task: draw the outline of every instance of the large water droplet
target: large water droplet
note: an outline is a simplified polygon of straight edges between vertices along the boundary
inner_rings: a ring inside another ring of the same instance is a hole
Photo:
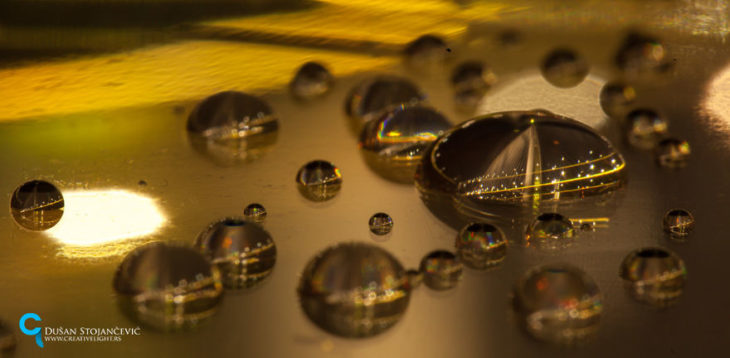
[[[667,123],[665,119],[653,110],[645,109],[638,109],[631,112],[627,115],[626,122],[627,129],[626,132],[627,139],[630,144],[641,149],[653,149],[657,144],[667,133]]]
[[[536,216],[540,211],[559,210],[567,215],[579,217],[599,217],[605,215],[605,208],[595,204],[604,202],[626,183],[625,164],[622,157],[607,140],[588,127],[573,120],[544,111],[521,111],[496,113],[463,123],[440,137],[425,151],[416,175],[416,183],[426,205],[441,219],[453,226],[460,228],[465,222],[501,219],[510,222]]]
[[[325,201],[334,198],[340,190],[342,185],[342,177],[339,169],[329,162],[321,160],[314,160],[304,165],[297,173],[296,180],[300,193],[306,198],[313,201]]]
[[[308,62],[301,66],[290,83],[290,88],[291,92],[296,98],[306,100],[312,99],[323,95],[329,91],[333,83],[333,77],[329,70],[321,64],[317,62]]]
[[[212,316],[215,312],[223,292],[219,270],[194,249],[185,247],[171,246],[160,243],[154,243],[140,247],[128,254],[118,268],[114,277],[113,286],[118,296],[120,305],[123,311],[136,321],[159,330],[170,331],[191,328]]]
[[[484,223],[471,223],[462,228],[457,237],[455,247],[460,260],[467,266],[474,269],[483,270],[500,264],[505,259],[507,248],[507,244],[504,233],[497,227],[493,225]]]
[[[263,100],[241,92],[228,91],[216,94],[207,98],[197,105],[188,118],[187,127],[190,141],[194,149],[212,159],[215,163],[225,166],[256,159],[269,150],[276,140],[278,129],[278,121],[271,109]]]
[[[362,82],[352,89],[346,100],[345,107],[348,116],[353,130],[358,133],[366,122],[378,117],[391,110],[402,105],[415,105],[425,100],[425,96],[415,84],[408,80],[400,77],[392,76],[378,76]]]
[[[211,224],[203,231],[199,235],[196,242],[196,246],[220,271],[224,285],[228,288],[251,288],[258,284],[270,275],[276,262],[276,246],[270,235],[257,224],[237,218],[225,218]]]
[[[550,264],[532,269],[525,274],[517,283],[514,289],[513,303],[520,322],[529,334],[540,340],[565,345],[573,344],[591,338],[597,332],[602,311],[602,301],[599,289],[592,279],[580,269],[567,264]]]
[[[656,38],[637,33],[629,33],[621,45],[615,57],[615,62],[618,68],[623,71],[625,75],[634,77],[639,76],[654,74],[662,71],[667,65],[665,58],[666,54],[664,47]]]
[[[60,191],[52,184],[48,182],[40,180],[33,180],[23,184],[16,189],[12,195],[10,203],[11,213],[15,221],[23,228],[34,231],[39,231],[46,230],[54,226],[61,220],[64,210],[64,199]]]
[[[407,44],[404,50],[405,59],[408,64],[420,70],[429,70],[442,65],[451,54],[451,50],[446,43],[441,37],[434,35],[428,34],[422,36]]]
[[[373,234],[382,236],[387,234],[391,232],[393,225],[393,220],[389,215],[385,213],[380,212],[371,216],[369,220],[369,226],[370,230]]]
[[[622,262],[619,274],[624,281],[627,289],[634,299],[640,302],[659,307],[669,306],[677,302],[683,291],[687,275],[687,271],[684,262],[674,253],[666,249],[653,247],[634,250]]]
[[[423,282],[430,288],[436,290],[446,290],[454,288],[462,278],[463,267],[459,259],[451,252],[443,250],[436,250],[426,255],[421,261],[419,269],[423,276]]]
[[[414,174],[419,163],[423,152],[435,139],[451,127],[449,121],[438,112],[430,108],[418,106],[411,106],[393,110],[375,120],[369,121],[364,127],[360,136],[360,144],[361,152],[367,164],[378,174],[390,180],[402,183],[413,183]]]
[[[568,247],[572,244],[575,233],[574,227],[571,221],[563,215],[556,213],[545,213],[538,216],[532,224],[527,229],[525,238],[527,245],[534,246],[543,249],[560,249]]]
[[[468,61],[459,65],[453,70],[451,80],[454,90],[455,103],[458,109],[465,111],[474,111],[477,107],[486,93],[497,80],[496,76],[492,70],[482,62],[476,61]]]
[[[684,168],[691,153],[690,144],[685,140],[674,138],[667,138],[658,143],[655,149],[655,156],[658,164],[663,167],[675,169]]]
[[[262,224],[265,220],[267,216],[267,212],[264,206],[258,203],[252,203],[247,206],[244,210],[243,214],[244,214],[245,218],[258,224]]]
[[[616,118],[623,118],[628,112],[634,104],[636,100],[636,91],[632,86],[618,82],[608,82],[603,86],[599,95],[600,103],[602,109],[609,117]]]
[[[584,58],[574,51],[567,49],[557,49],[547,55],[542,64],[541,69],[542,75],[548,82],[557,87],[564,88],[574,87],[581,83],[589,73],[589,67]]]
[[[16,340],[14,332],[11,327],[4,322],[5,321],[0,320],[0,352],[8,352],[14,350],[16,346]]]
[[[346,337],[368,337],[381,333],[397,323],[407,309],[410,297],[410,289],[409,280],[403,267],[390,253],[376,246],[362,243],[344,243],[326,249],[310,260],[302,274],[298,290],[301,306],[307,315],[316,325],[330,333]]]
[[[694,228],[695,224],[694,216],[687,210],[683,209],[672,209],[665,213],[663,220],[663,227],[666,232],[669,233],[672,238],[679,239],[685,239],[691,232]]]

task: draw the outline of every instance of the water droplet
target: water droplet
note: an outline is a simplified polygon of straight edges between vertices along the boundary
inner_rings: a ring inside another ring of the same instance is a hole
[[[8,352],[14,350],[16,346],[16,340],[14,332],[11,327],[4,322],[5,321],[0,320],[0,352]]]
[[[483,63],[478,61],[468,61],[459,65],[453,70],[451,80],[454,90],[455,102],[458,109],[465,111],[474,111],[486,93],[496,81],[496,76],[492,70]]]
[[[418,106],[410,106],[393,110],[380,117],[365,124],[360,136],[360,146],[361,152],[366,162],[373,171],[385,178],[400,183],[412,183],[417,166],[421,159],[422,153],[435,139],[451,127],[449,121],[440,113],[430,108]]]
[[[544,78],[553,85],[560,88],[567,88],[574,87],[581,83],[589,73],[589,67],[584,58],[574,51],[567,49],[557,49],[547,55],[542,64],[541,71]]]
[[[484,223],[472,223],[462,228],[457,237],[456,242],[456,250],[460,260],[467,266],[474,269],[483,270],[500,264],[505,259],[507,248],[507,244],[504,233],[497,227],[493,225]]]
[[[641,149],[653,149],[657,144],[667,133],[667,124],[666,120],[654,111],[647,109],[638,109],[631,112],[627,115],[627,138],[630,144]]]
[[[376,246],[362,243],[343,243],[326,249],[310,261],[302,273],[298,291],[302,308],[313,323],[330,333],[346,337],[369,337],[381,333],[397,323],[407,309],[410,297],[409,279],[402,265],[388,252]]]
[[[624,281],[627,289],[634,299],[640,302],[659,307],[669,306],[677,302],[682,293],[686,281],[687,271],[684,263],[677,255],[670,251],[662,248],[650,247],[633,251],[624,259],[621,265],[619,275]]]
[[[615,60],[617,66],[625,75],[633,77],[659,73],[663,72],[667,62],[665,58],[666,53],[663,45],[656,39],[652,37],[637,33],[630,33],[625,39],[618,51]]]
[[[143,180],[139,180],[138,183],[139,186],[143,186],[143,187],[148,185],[147,181]]]
[[[519,44],[524,41],[522,32],[516,29],[505,29],[499,32],[497,36],[497,42],[503,47],[513,47]]]
[[[387,234],[391,232],[393,225],[393,220],[389,215],[385,213],[380,212],[371,216],[369,220],[369,226],[370,230],[373,234],[382,236]]]
[[[660,141],[655,150],[655,156],[658,164],[663,167],[676,169],[684,167],[686,165],[688,158],[691,153],[690,145],[687,141],[674,138],[668,138]]]
[[[392,76],[378,76],[362,82],[352,89],[346,100],[346,112],[351,121],[351,127],[358,133],[364,124],[369,121],[380,116],[393,109],[402,105],[414,105],[422,102],[426,99],[424,95],[417,86],[408,80],[400,77]]]
[[[694,216],[688,211],[684,209],[673,209],[665,213],[663,220],[663,227],[666,232],[670,234],[671,237],[679,239],[684,239],[689,235],[694,228],[695,224]]]
[[[578,343],[594,336],[598,329],[603,306],[600,291],[595,283],[588,275],[578,268],[571,265],[558,263],[538,267],[530,270],[518,281],[513,293],[513,305],[523,327],[529,334],[540,340],[558,344],[568,345]]]
[[[322,96],[329,91],[333,83],[333,77],[329,70],[321,64],[317,62],[307,62],[299,68],[290,85],[291,92],[296,98],[300,99],[307,100]]]
[[[427,287],[436,290],[446,290],[454,288],[461,279],[463,270],[461,261],[451,252],[443,250],[436,250],[428,254],[421,260],[420,267],[420,271],[423,275],[423,281]]]
[[[276,246],[270,235],[257,224],[238,218],[225,218],[211,224],[203,231],[199,235],[196,242],[196,246],[220,271],[224,285],[228,288],[252,288],[269,276],[273,270],[276,260]]]
[[[599,95],[601,108],[609,117],[616,118],[623,118],[634,104],[636,100],[636,91],[632,86],[618,82],[608,82],[603,86]]]
[[[267,216],[267,212],[264,206],[258,203],[252,203],[245,208],[243,213],[246,218],[247,219],[256,223],[260,224],[264,222]]]
[[[529,218],[544,210],[561,210],[565,215],[584,216],[589,215],[604,216],[603,207],[595,204],[604,202],[626,183],[625,160],[608,141],[588,127],[571,119],[543,111],[518,111],[491,114],[461,124],[440,137],[425,151],[416,175],[416,185],[424,201],[436,216],[452,226],[460,228],[467,222],[493,221],[498,219],[508,222]]]
[[[562,249],[571,245],[575,234],[574,226],[570,220],[562,215],[557,213],[544,213],[537,217],[533,223],[528,228],[525,235],[526,243],[542,249]]]
[[[118,268],[114,277],[113,286],[118,296],[120,305],[123,311],[136,321],[159,330],[170,331],[195,327],[214,314],[222,296],[223,288],[219,271],[196,250],[185,247],[171,246],[160,243],[153,243],[138,248],[128,254]]]
[[[423,280],[423,275],[421,271],[416,269],[410,269],[406,271],[406,273],[411,290],[420,286]]]
[[[241,92],[227,91],[210,96],[198,104],[188,118],[187,127],[191,144],[195,150],[208,157],[217,164],[227,166],[256,159],[269,150],[275,143],[278,131],[278,121],[271,109],[264,101],[258,98]]]
[[[33,180],[20,185],[14,192],[10,203],[11,213],[15,221],[23,228],[34,231],[41,231],[46,230],[54,226],[61,220],[64,210],[64,199],[60,191],[51,183],[41,180]]]
[[[451,52],[450,48],[443,39],[435,35],[428,34],[422,36],[411,42],[405,47],[404,52],[405,57],[408,64],[418,69],[432,69],[443,64],[449,56]]]
[[[342,177],[339,169],[329,162],[321,160],[314,160],[304,165],[297,173],[296,180],[300,193],[306,198],[313,201],[325,201],[334,198],[340,190],[342,185]]]

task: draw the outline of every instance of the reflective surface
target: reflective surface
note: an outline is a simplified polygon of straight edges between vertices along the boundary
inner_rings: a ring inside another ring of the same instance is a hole
[[[532,224],[528,226],[525,236],[525,242],[527,246],[534,246],[538,248],[550,250],[561,249],[571,246],[576,233],[573,223],[569,219],[562,215],[557,213],[545,213],[538,216]],[[589,223],[584,223],[591,226],[587,226],[585,230],[590,230],[594,227]]]
[[[666,168],[677,169],[685,167],[691,153],[690,145],[688,141],[682,139],[672,138],[668,138],[660,141],[655,150],[655,156],[657,164]]]
[[[46,230],[54,226],[61,220],[64,210],[64,199],[60,191],[52,184],[48,182],[40,180],[34,180],[25,183],[18,187],[13,193],[10,203],[10,209],[13,217],[16,223],[26,229],[34,231],[41,231]]]
[[[562,88],[569,88],[580,84],[589,73],[589,65],[581,55],[569,49],[556,49],[548,54],[542,63],[541,70],[543,77],[554,86]]]
[[[350,120],[350,126],[355,133],[359,133],[363,125],[369,121],[396,107],[403,105],[409,105],[417,104],[425,100],[425,96],[417,86],[409,80],[405,78],[396,76],[377,76],[361,82],[350,90],[345,102],[345,110]]]
[[[607,82],[602,88],[599,96],[601,108],[607,115],[616,119],[623,120],[623,117],[629,112],[636,101],[636,91],[633,86],[620,82]]]
[[[695,219],[691,212],[684,209],[672,209],[665,213],[663,220],[663,227],[666,232],[669,233],[672,238],[681,239],[685,239],[693,231],[695,224]]]
[[[454,89],[454,101],[458,109],[467,112],[474,111],[486,93],[495,83],[497,79],[496,75],[490,67],[483,63],[478,61],[468,61],[458,65],[453,69],[451,77],[451,82]]]
[[[393,220],[388,214],[380,212],[375,214],[370,218],[368,223],[370,231],[374,234],[380,236],[385,235],[391,232],[393,225]]]
[[[633,298],[640,302],[657,307],[665,307],[676,304],[683,292],[687,276],[687,270],[683,261],[674,253],[666,249],[657,247],[648,247],[633,251],[625,257],[620,267],[619,275],[624,281],[627,290]]]
[[[434,290],[447,290],[455,288],[462,278],[462,273],[463,269],[462,264],[458,258],[451,252],[443,250],[437,250],[431,252],[422,258],[419,269],[422,274],[425,285]]]
[[[661,116],[653,110],[645,109],[637,109],[628,114],[626,120],[626,136],[629,143],[634,146],[641,149],[653,149],[668,133],[666,119]]]
[[[317,62],[307,62],[301,66],[290,83],[290,92],[296,97],[303,100],[309,100],[326,94],[332,87],[334,80],[333,76],[325,66]]]
[[[254,203],[247,205],[243,212],[244,216],[249,220],[259,224],[263,223],[266,220],[267,212],[263,205],[257,203]]]
[[[477,223],[472,223],[462,228],[457,236],[455,245],[457,253],[461,261],[467,266],[474,269],[482,270],[498,265],[504,260],[507,250],[507,241],[502,230],[491,224]]]
[[[340,190],[343,182],[342,176],[339,169],[329,162],[321,160],[314,160],[301,167],[296,176],[296,181],[300,194],[311,201],[325,201],[334,198]]]

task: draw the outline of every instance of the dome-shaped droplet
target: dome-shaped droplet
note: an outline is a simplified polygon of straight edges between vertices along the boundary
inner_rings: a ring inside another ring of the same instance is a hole
[[[457,108],[464,111],[471,111],[475,110],[488,90],[493,86],[496,81],[496,76],[492,70],[485,64],[479,61],[467,61],[457,66],[452,72],[451,81],[454,88],[454,97]]]
[[[683,291],[686,280],[687,272],[684,262],[674,253],[666,249],[653,247],[637,249],[630,253],[622,262],[619,274],[624,281],[627,289],[634,299],[640,302],[659,307],[666,307],[677,302]]]
[[[265,220],[267,216],[267,212],[264,206],[258,203],[252,203],[245,208],[243,213],[245,218],[258,224],[262,224]]]
[[[609,117],[616,118],[623,118],[629,111],[636,101],[636,91],[632,86],[618,82],[608,82],[603,86],[599,95],[600,103],[602,109]]]
[[[553,343],[568,345],[580,342],[590,338],[597,332],[603,307],[601,295],[598,287],[588,275],[578,268],[567,264],[549,264],[529,270],[517,283],[513,292],[513,304],[519,320],[528,333],[537,339]]]
[[[389,215],[385,213],[380,212],[371,216],[369,220],[369,228],[372,233],[376,235],[385,235],[391,232],[393,225],[393,220]]]
[[[440,218],[451,225],[460,228],[465,222],[499,218],[509,221],[533,217],[540,211],[559,209],[567,215],[583,217],[588,215],[605,216],[603,209],[595,204],[605,200],[626,183],[625,164],[623,158],[606,139],[579,122],[544,111],[495,113],[463,123],[441,136],[425,151],[416,175],[416,184],[426,205]]]
[[[564,88],[574,87],[581,83],[589,73],[589,68],[588,64],[584,58],[574,51],[567,49],[557,49],[547,55],[542,64],[541,69],[542,75],[548,82],[557,87]]]
[[[415,84],[408,80],[400,77],[392,76],[378,76],[362,82],[352,89],[346,100],[345,106],[346,112],[351,121],[352,128],[358,133],[365,123],[397,107],[404,105],[414,105],[425,101],[425,96]]]
[[[463,266],[459,259],[451,252],[443,250],[436,250],[426,255],[421,261],[419,269],[423,276],[423,282],[430,288],[436,290],[446,290],[454,288],[462,278]]]
[[[451,49],[441,37],[430,34],[422,36],[407,44],[404,50],[404,54],[407,64],[421,70],[428,70],[438,66],[442,65],[451,54]]]
[[[496,266],[502,262],[506,256],[507,244],[503,231],[494,225],[483,223],[472,223],[463,227],[458,234],[455,245],[457,253],[461,261],[467,266],[471,268],[481,270]]]
[[[342,185],[342,176],[339,169],[331,163],[323,160],[314,160],[304,165],[297,173],[296,180],[300,193],[306,198],[313,201],[325,201],[334,198],[340,190]]]
[[[123,311],[136,321],[151,327],[166,331],[196,327],[200,322],[209,318],[215,313],[223,292],[219,270],[197,251],[191,248],[165,245],[161,243],[153,243],[138,248],[127,255],[116,271],[113,284]]]
[[[616,66],[626,75],[632,77],[654,74],[661,72],[667,63],[666,58],[666,53],[663,45],[655,38],[637,33],[629,33],[618,50],[615,59]]]
[[[189,116],[187,125],[190,141],[194,149],[210,158],[216,163],[225,166],[256,159],[269,150],[276,140],[278,129],[278,121],[268,104],[256,97],[240,92],[229,91],[216,94],[207,98],[198,104]]]
[[[626,134],[628,142],[635,147],[642,149],[653,149],[667,133],[667,121],[655,111],[647,109],[638,109],[629,113],[626,118]]]
[[[333,82],[333,76],[325,66],[317,62],[308,62],[301,66],[290,83],[290,89],[292,94],[299,99],[307,100],[322,96],[328,92],[332,86]]]
[[[4,322],[5,321],[0,320],[0,353],[4,352],[8,352],[14,350],[16,346],[16,338],[14,332],[11,327]]]
[[[211,224],[203,231],[199,235],[196,242],[196,247],[220,270],[223,283],[228,288],[252,288],[270,275],[276,262],[276,246],[270,235],[257,224],[238,218],[225,218]]]
[[[365,124],[360,136],[360,146],[361,152],[366,162],[373,171],[387,179],[402,183],[413,183],[414,174],[422,156],[423,151],[439,136],[451,127],[450,123],[442,114],[428,107],[415,106],[393,109],[380,117]]]
[[[410,286],[406,271],[396,258],[386,251],[376,246],[362,243],[344,243],[326,249],[310,260],[302,273],[298,291],[302,308],[311,321],[321,328],[332,334],[347,337],[367,337],[376,335],[386,330],[398,322],[408,307],[410,296]]]
[[[672,209],[665,213],[663,220],[663,227],[666,232],[670,234],[672,238],[682,239],[686,238],[694,228],[695,224],[694,216],[688,210],[682,209]]]
[[[46,230],[56,225],[61,219],[63,215],[65,203],[62,194],[53,184],[42,180],[33,180],[23,184],[16,189],[12,195],[10,203],[11,213],[15,221],[23,228],[34,231],[41,231]]]
[[[655,157],[658,164],[663,167],[677,169],[685,166],[691,153],[690,144],[685,140],[674,138],[668,138],[659,142],[655,149]]]
[[[574,226],[570,220],[561,214],[555,213],[545,213],[538,216],[532,224],[527,229],[525,238],[527,245],[534,246],[543,249],[560,249],[568,247],[572,244],[575,233]]]

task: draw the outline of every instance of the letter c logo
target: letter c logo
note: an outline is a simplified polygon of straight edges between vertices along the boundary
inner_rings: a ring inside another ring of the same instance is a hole
[[[36,335],[36,343],[39,347],[43,348],[41,328],[37,327],[32,329],[28,329],[25,324],[28,319],[31,319],[40,322],[41,320],[40,315],[33,313],[27,313],[22,316],[19,322],[19,327],[22,332],[27,335],[31,336]]]

